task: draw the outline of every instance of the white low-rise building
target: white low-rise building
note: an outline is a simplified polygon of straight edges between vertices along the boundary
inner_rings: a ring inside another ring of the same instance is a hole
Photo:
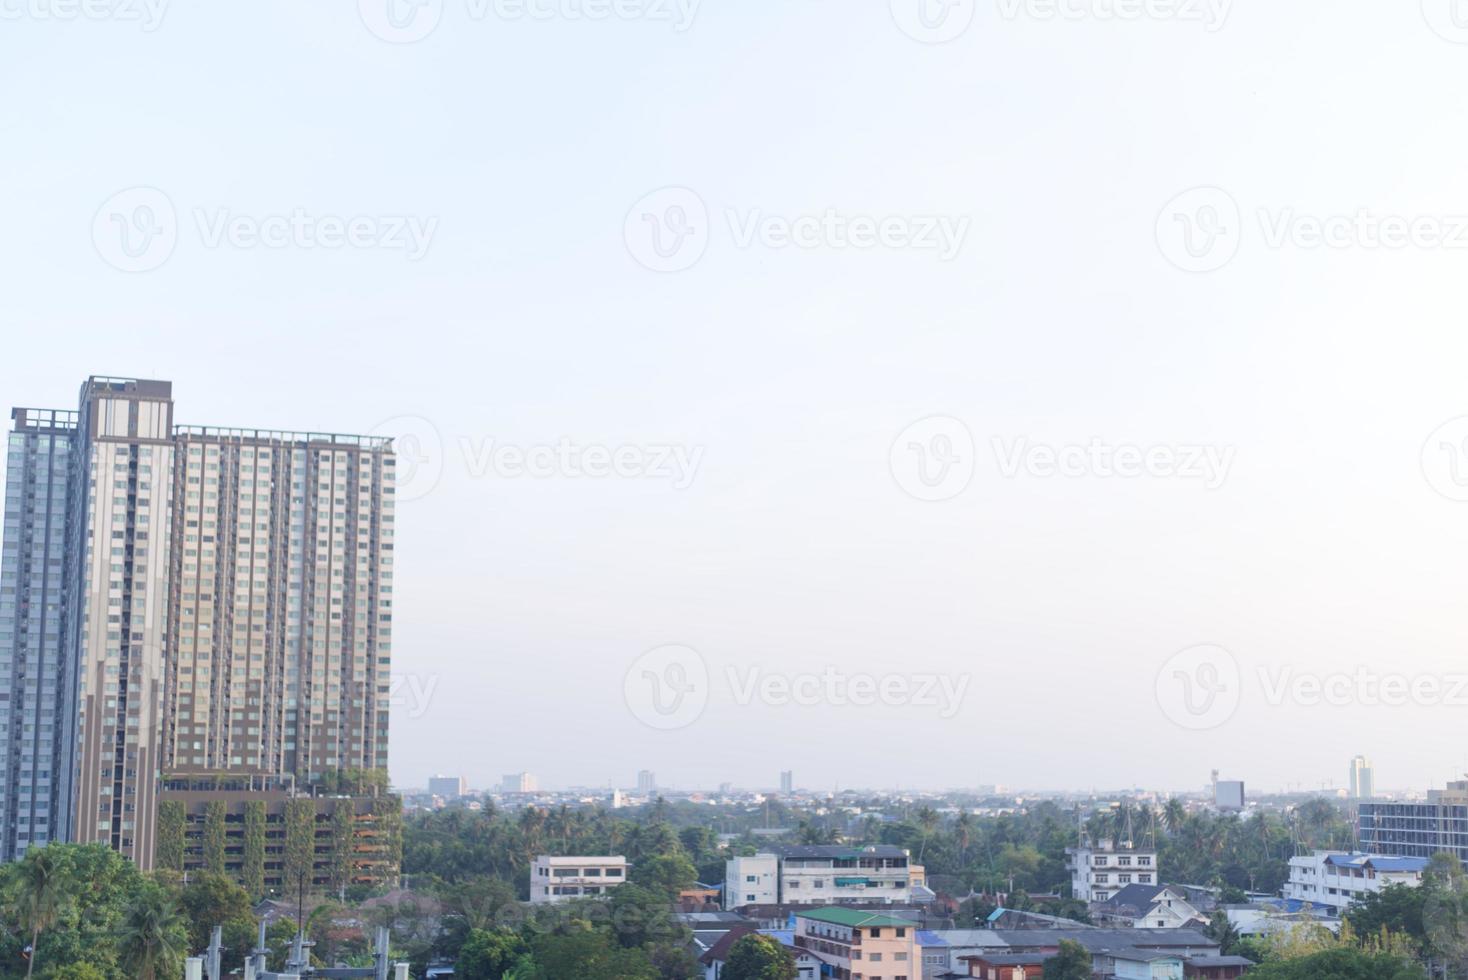
[[[1337,916],[1343,913],[1354,903],[1395,883],[1415,888],[1420,885],[1428,862],[1425,858],[1393,857],[1361,853],[1332,851],[1316,851],[1309,855],[1292,857],[1289,862],[1289,878],[1283,890],[1284,897],[1331,909]]]
[[[601,896],[627,879],[628,863],[624,856],[555,856],[541,855],[536,858],[530,870],[530,900],[532,904],[551,904],[580,898]]]
[[[1129,842],[1117,843],[1103,838],[1093,843],[1085,837],[1080,846],[1066,849],[1072,877],[1072,897],[1090,903],[1104,903],[1130,884],[1150,885],[1160,884],[1157,849],[1150,847],[1141,847]]]
[[[782,848],[752,856],[733,858],[726,863],[725,909],[733,909],[752,904],[838,905],[843,904],[905,904],[914,900],[915,892],[926,893],[924,868],[911,862],[908,850],[890,845],[859,847],[822,845],[801,845]]]

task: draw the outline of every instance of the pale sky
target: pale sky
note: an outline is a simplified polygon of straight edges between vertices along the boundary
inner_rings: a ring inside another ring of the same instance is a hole
[[[1454,481],[1468,417],[1468,343],[1459,291],[1468,263],[1468,14],[1447,1],[1308,3],[1088,0],[1007,0],[917,10],[918,0],[807,0],[801,3],[551,0],[444,0],[388,12],[385,0],[224,4],[182,0],[0,0],[0,144],[4,149],[0,404],[68,407],[89,373],[170,379],[180,422],[414,435],[397,536],[392,778],[408,787],[441,770],[483,785],[521,769],[551,786],[629,784],[646,768],[670,786],[772,786],[787,767],[801,786],[1201,787],[1214,767],[1255,787],[1344,785],[1351,755],[1372,756],[1381,788],[1437,785],[1467,769],[1468,657],[1468,489]],[[882,686],[892,704],[855,704],[830,677]],[[565,459],[608,466],[619,446],[622,476],[579,478]],[[1200,701],[1178,678],[1227,689]],[[491,447],[526,451],[537,477]],[[1380,696],[1386,674],[1412,692]]]

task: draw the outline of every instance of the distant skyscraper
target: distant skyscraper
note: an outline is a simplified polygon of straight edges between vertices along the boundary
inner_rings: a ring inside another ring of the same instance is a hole
[[[458,776],[447,776],[437,775],[430,778],[428,782],[428,791],[430,795],[438,796],[448,801],[457,800],[465,794],[466,789],[464,777]]]
[[[1370,799],[1374,797],[1374,771],[1370,760],[1364,756],[1358,755],[1352,759],[1350,766],[1349,784],[1350,788],[1349,794],[1351,799]]]
[[[8,445],[5,526],[0,590],[0,857],[13,860],[32,844],[53,840],[103,843],[147,869],[153,865],[159,781],[172,775],[219,773],[310,783],[330,769],[386,769],[391,617],[393,454],[389,439],[308,433],[175,427],[170,382],[92,377],[82,385],[77,412],[17,408]]]
[[[1217,809],[1227,811],[1242,811],[1245,807],[1246,802],[1244,781],[1217,781],[1215,785],[1215,793],[1214,804]]]
[[[538,782],[535,776],[527,772],[520,772],[505,775],[502,779],[501,786],[501,792],[508,793],[533,793],[538,791]]]
[[[656,792],[657,787],[655,775],[652,771],[647,770],[643,770],[638,772],[637,781],[637,792],[644,794],[650,794]]]
[[[781,771],[780,778],[780,791],[782,795],[789,796],[793,794],[794,788],[793,771],[789,770]]]

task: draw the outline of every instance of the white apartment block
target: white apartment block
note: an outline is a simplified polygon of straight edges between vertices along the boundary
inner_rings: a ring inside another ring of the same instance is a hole
[[[1309,855],[1293,857],[1289,862],[1289,878],[1284,888],[1283,897],[1330,909],[1337,915],[1344,913],[1353,903],[1396,883],[1416,888],[1420,884],[1428,862],[1425,858],[1392,857],[1359,853],[1331,851],[1316,851]]]
[[[922,867],[911,863],[908,850],[888,845],[863,847],[813,845],[788,847],[730,860],[726,865],[725,909],[732,909],[751,904],[793,904],[834,905],[858,903],[904,904],[913,900],[913,885],[924,885]]]
[[[569,856],[561,857],[542,855],[537,857],[530,870],[530,900],[532,904],[552,904],[581,898],[601,896],[627,880],[628,862],[624,856]]]
[[[1107,902],[1120,891],[1131,884],[1152,885],[1160,883],[1157,852],[1155,848],[1140,847],[1128,842],[1119,843],[1104,839],[1093,842],[1085,838],[1080,846],[1066,849],[1072,875],[1072,897],[1091,903]]]
[[[779,905],[779,859],[777,855],[765,853],[743,857],[736,857],[726,862],[724,909],[731,910],[746,905]]]

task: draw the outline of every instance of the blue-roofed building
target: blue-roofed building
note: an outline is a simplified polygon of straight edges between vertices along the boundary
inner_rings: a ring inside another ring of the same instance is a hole
[[[1284,898],[1331,910],[1334,915],[1341,915],[1354,903],[1395,883],[1409,887],[1419,887],[1429,859],[1418,857],[1397,857],[1356,852],[1316,851],[1311,854],[1291,858],[1289,877],[1283,892]]]

